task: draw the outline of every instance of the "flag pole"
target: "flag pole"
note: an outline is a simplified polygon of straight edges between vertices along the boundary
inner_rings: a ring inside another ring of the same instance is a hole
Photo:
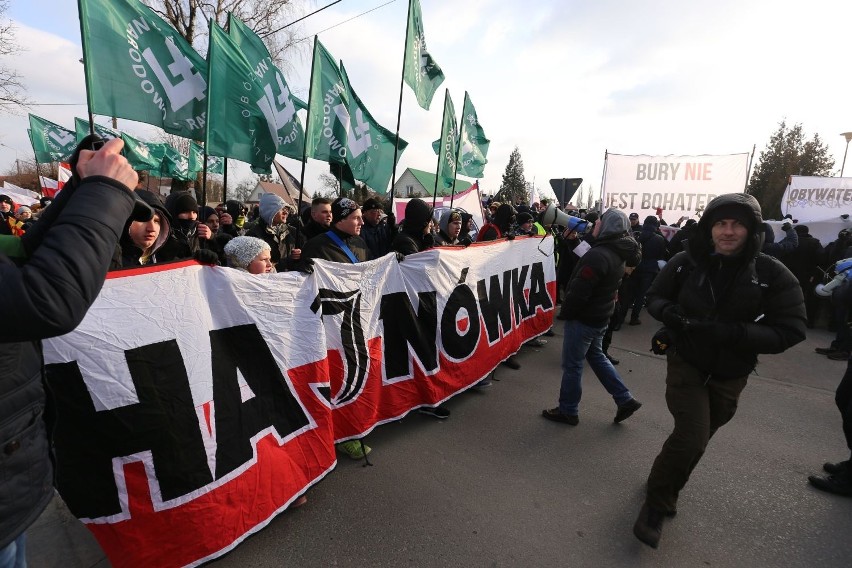
[[[462,131],[464,127],[464,110],[465,106],[463,104],[463,110],[461,120],[457,122],[457,127],[458,131],[457,136],[457,143],[455,155],[455,165],[452,190],[450,204],[450,209],[452,209],[456,187],[458,172],[459,156],[461,148]],[[465,91],[465,99],[464,103],[467,103],[468,99],[468,93]]]
[[[309,85],[308,106],[308,110],[305,123],[305,139],[303,145],[303,152],[300,179],[300,190],[297,215],[297,225],[300,229],[297,234],[296,243],[298,247],[303,234],[302,227],[302,212],[304,192],[304,182],[307,157],[308,136],[310,132],[311,108],[315,62],[317,51],[317,45],[318,39],[316,34],[314,40],[313,53]]]
[[[205,142],[203,157],[204,163],[203,162],[202,179],[202,207],[207,205],[207,164],[208,156]]]
[[[435,178],[435,182],[433,194],[433,201],[432,206],[433,211],[436,203],[438,181],[440,170],[440,166],[442,157],[441,152],[441,148],[443,144],[443,140],[441,140],[439,145],[438,162],[436,170]],[[446,116],[447,102],[449,95],[448,89],[445,89],[445,94],[444,111],[442,115],[441,136],[443,136]]]
[[[401,74],[399,96],[397,121],[392,173],[392,181],[390,189],[390,197],[388,207],[388,211],[393,211],[394,188],[396,179],[396,173],[398,154],[399,136],[401,121],[401,110],[403,98],[405,69],[406,61],[407,49],[409,38],[409,24],[411,17],[411,4],[412,0],[409,1],[406,23],[406,31],[404,43],[403,58],[403,64]]]
[[[83,0],[78,0],[78,17],[80,25],[81,39],[81,44],[83,55],[82,61],[84,68],[84,75],[86,91],[87,107],[90,135],[94,135],[94,124],[92,108],[92,97],[90,85],[90,75],[88,72],[88,63],[89,59],[88,55],[84,21]]]
[[[227,176],[228,170],[228,161],[227,157],[223,157],[224,164],[223,167],[223,190],[222,203],[227,203],[227,192],[228,174]]]

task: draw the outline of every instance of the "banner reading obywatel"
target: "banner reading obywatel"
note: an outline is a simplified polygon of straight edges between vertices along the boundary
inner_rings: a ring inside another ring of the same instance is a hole
[[[683,216],[691,218],[702,211],[713,197],[723,194],[743,192],[747,183],[749,153],[724,155],[672,155],[664,156],[608,154],[606,159],[602,195],[604,209],[614,207],[629,213],[637,212],[641,219],[648,215],[655,215],[658,208],[663,209],[663,218],[669,223],[673,223]]]
[[[785,215],[790,214],[800,222],[838,221],[841,214],[852,214],[852,178],[848,177],[791,176],[791,181],[786,190],[782,200],[782,211]]]

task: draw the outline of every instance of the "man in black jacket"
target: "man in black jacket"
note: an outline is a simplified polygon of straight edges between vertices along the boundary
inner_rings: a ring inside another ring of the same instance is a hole
[[[113,138],[97,152],[80,151],[73,180],[63,190],[33,230],[21,239],[28,257],[19,267],[0,254],[0,280],[3,292],[0,296],[0,314],[3,320],[17,322],[0,329],[0,401],[0,440],[3,444],[0,470],[0,565],[24,565],[25,528],[35,521],[53,497],[53,477],[48,438],[44,420],[45,398],[42,373],[43,365],[40,340],[68,333],[78,325],[101,289],[121,231],[133,207],[132,189],[136,186],[137,176],[120,152],[124,141]]]
[[[581,383],[584,361],[588,361],[597,378],[612,396],[617,406],[615,422],[622,422],[642,406],[631,394],[612,364],[602,351],[602,340],[615,306],[615,298],[626,265],[636,266],[640,258],[639,245],[629,234],[629,220],[622,211],[611,208],[603,214],[593,230],[594,244],[577,262],[562,302],[559,318],[565,320],[562,359],[562,378],[558,407],[544,410],[541,414],[548,420],[575,425],[579,424],[578,409],[582,392]]]
[[[679,494],[703,454],[712,435],[735,415],[739,397],[761,353],[779,353],[805,339],[805,311],[802,293],[798,281],[780,261],[760,252],[763,239],[763,224],[760,206],[752,196],[742,193],[717,196],[709,203],[698,225],[695,236],[687,241],[686,250],[673,257],[660,273],[648,293],[648,312],[665,324],[671,336],[665,341],[667,358],[666,401],[675,423],[674,429],[656,459],[648,479],[646,499],[634,528],[635,537],[656,549],[660,539],[663,519],[675,514]]]

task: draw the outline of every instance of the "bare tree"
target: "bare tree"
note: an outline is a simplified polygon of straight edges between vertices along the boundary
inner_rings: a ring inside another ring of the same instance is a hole
[[[168,22],[185,38],[197,48],[205,47],[209,20],[214,19],[223,29],[226,24],[229,12],[242,21],[263,39],[273,59],[282,71],[289,71],[293,69],[284,57],[292,52],[301,54],[310,44],[310,39],[304,37],[297,26],[283,27],[301,16],[304,6],[308,5],[307,0],[144,0],[148,5]]]
[[[15,28],[11,21],[5,18],[8,7],[8,0],[0,0],[0,111],[14,114],[25,109],[29,102],[25,94],[25,89],[20,74],[16,71],[7,67],[2,63],[6,57],[14,55],[24,50],[15,42]]]

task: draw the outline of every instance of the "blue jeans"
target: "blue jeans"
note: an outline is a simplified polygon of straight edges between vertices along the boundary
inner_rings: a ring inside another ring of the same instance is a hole
[[[602,351],[602,339],[607,325],[599,328],[588,326],[576,320],[565,321],[562,357],[562,368],[563,372],[559,400],[559,410],[562,414],[577,415],[582,392],[581,382],[584,364],[584,360],[589,362],[591,368],[603,386],[612,396],[617,405],[622,405],[631,399],[632,395],[613,366]]]
[[[23,533],[5,547],[0,550],[0,568],[26,568],[26,540],[25,533]]]

